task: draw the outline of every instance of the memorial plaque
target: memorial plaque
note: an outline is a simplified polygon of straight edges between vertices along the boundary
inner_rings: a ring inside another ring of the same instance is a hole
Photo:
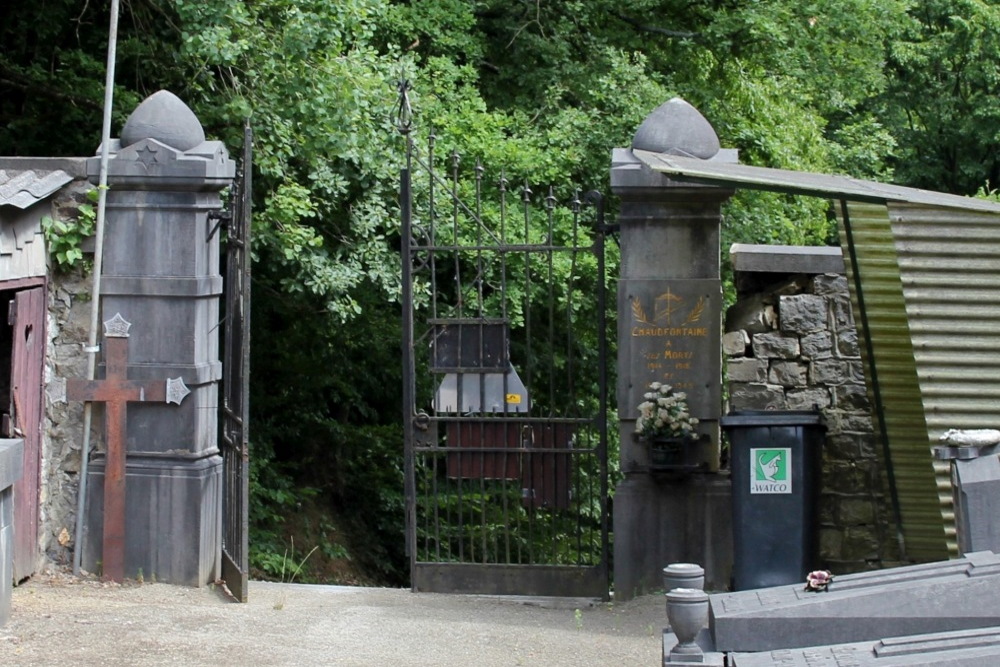
[[[721,332],[720,328],[721,294],[719,280],[624,280],[620,282],[619,301],[628,312],[620,318],[619,330],[620,358],[628,361],[631,381],[626,390],[627,413],[621,418],[634,419],[638,417],[637,408],[649,384],[655,381],[668,384],[688,394],[688,403],[694,416],[702,419],[717,418],[720,411],[721,361]]]
[[[865,642],[799,649],[783,649],[754,653],[730,653],[728,659],[731,667],[771,667],[777,665],[788,667],[877,667],[881,665],[896,667],[977,667],[1000,664],[1000,627],[897,637]]]
[[[1000,582],[1000,558],[991,551],[968,554],[963,559],[840,576],[834,579],[826,592],[808,592],[801,586],[786,586],[714,595],[710,597],[712,633],[716,650],[756,652],[877,640],[883,638],[1000,626],[1000,596],[996,595]]]

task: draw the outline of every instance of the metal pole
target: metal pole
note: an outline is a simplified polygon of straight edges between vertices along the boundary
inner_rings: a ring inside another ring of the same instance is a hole
[[[112,0],[111,4],[102,131],[96,227],[90,326],[86,351],[88,359],[86,377],[89,381],[95,378],[98,328],[100,324],[100,297],[107,186],[107,178],[115,70],[119,8],[120,0]],[[84,406],[83,423],[83,440],[81,448],[81,461],[74,543],[73,569],[74,575],[79,575],[82,553],[83,529],[86,504],[87,482],[92,414],[92,402],[86,402]]]

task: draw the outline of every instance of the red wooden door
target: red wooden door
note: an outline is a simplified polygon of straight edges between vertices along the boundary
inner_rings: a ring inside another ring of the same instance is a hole
[[[42,418],[42,384],[45,342],[44,328],[46,308],[43,288],[37,287],[17,292],[11,304],[9,319],[13,328],[11,388],[11,436],[24,438],[24,463],[23,476],[14,486],[14,551],[13,566],[14,580],[19,581],[35,573],[38,549],[39,490],[40,474],[40,453]]]

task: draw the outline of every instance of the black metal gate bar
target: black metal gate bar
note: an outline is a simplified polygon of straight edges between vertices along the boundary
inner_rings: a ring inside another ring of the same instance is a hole
[[[244,140],[240,170],[232,190],[226,240],[226,273],[224,293],[223,378],[221,413],[221,447],[223,458],[223,522],[222,577],[233,596],[242,603],[248,601],[248,587],[249,409],[250,283],[250,251],[252,132],[248,123],[244,128]]]
[[[597,193],[573,194],[565,206],[554,187],[538,203],[527,183],[517,193],[524,224],[511,224],[506,173],[491,181],[484,166],[477,161],[465,179],[458,153],[445,154],[443,176],[436,171],[435,140],[432,135],[422,156],[415,148],[410,131],[407,86],[401,85],[401,129],[407,144],[406,166],[401,173],[400,194],[403,254],[403,321],[407,545],[413,589],[447,592],[608,597],[607,437],[607,356],[602,198]],[[596,224],[587,228],[582,222],[595,204]],[[438,206],[434,197],[446,196],[449,205]],[[495,202],[485,194],[496,183]]]

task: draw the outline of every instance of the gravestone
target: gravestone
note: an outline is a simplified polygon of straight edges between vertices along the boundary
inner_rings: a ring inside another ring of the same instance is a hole
[[[1000,557],[992,552],[976,552],[955,560],[840,576],[834,579],[826,592],[808,592],[801,586],[786,586],[714,595],[710,599],[710,625],[716,651],[765,651],[856,642],[892,637],[1000,626]]]
[[[13,579],[13,554],[14,550],[13,525],[13,511],[14,503],[12,487],[23,474],[23,439],[0,439],[0,626],[7,622],[10,614]]]
[[[706,160],[736,161],[735,151],[721,149],[713,128],[696,109],[681,99],[673,99],[653,111],[637,130],[630,149],[613,149],[610,187],[621,203],[619,217],[621,254],[618,302],[618,404],[623,479],[615,490],[614,517],[615,532],[614,575],[616,594],[623,599],[659,587],[662,562],[697,561],[706,568],[707,589],[723,589],[729,581],[730,550],[728,480],[714,474],[718,467],[721,370],[721,322],[720,239],[721,207],[733,190],[673,181],[645,166],[633,153],[633,149],[699,157]],[[665,383],[687,394],[692,416],[698,418],[699,450],[694,458],[702,464],[702,473],[679,479],[654,479],[648,448],[632,438],[640,404],[653,381]]]
[[[219,270],[219,231],[209,213],[221,209],[220,191],[231,185],[236,169],[221,141],[206,141],[199,121],[183,102],[167,91],[159,91],[137,106],[123,127],[121,140],[111,140],[101,302],[105,316],[116,313],[139,325],[130,333],[127,377],[136,382],[179,377],[191,392],[180,406],[149,402],[130,405],[127,417],[124,575],[132,579],[140,574],[163,582],[198,586],[213,582],[221,573],[222,459],[218,450],[219,308],[222,280]],[[89,470],[87,525],[82,561],[86,570],[99,571],[103,514],[105,460],[98,456]],[[97,182],[100,158],[88,160],[88,176]]]
[[[731,653],[728,657],[730,667],[817,667],[821,665],[827,667],[979,667],[1000,664],[1000,628],[988,628],[902,637],[885,638],[881,640],[802,649],[782,649],[757,653]]]
[[[967,431],[950,430],[941,437],[943,444],[934,448],[935,458],[950,461],[958,546],[961,553],[986,550],[1000,553],[1000,524],[996,519],[1000,511],[1000,437],[1000,431],[989,429]]]

